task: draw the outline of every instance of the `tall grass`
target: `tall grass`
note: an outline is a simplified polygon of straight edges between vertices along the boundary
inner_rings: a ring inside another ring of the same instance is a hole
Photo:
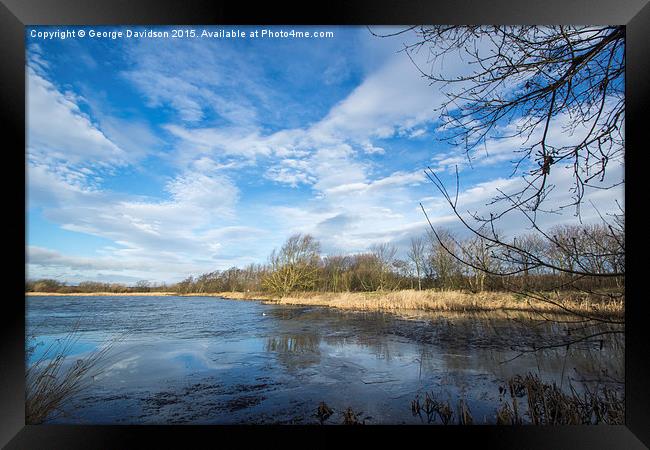
[[[355,292],[331,293],[327,292],[310,292],[294,293],[281,298],[273,298],[266,295],[257,296],[250,294],[244,296],[239,293],[220,293],[223,297],[240,299],[255,298],[279,304],[326,306],[352,310],[369,310],[392,311],[409,310],[450,312],[491,311],[522,311],[552,313],[564,313],[562,309],[550,303],[523,297],[507,292],[484,292],[474,293],[457,290],[401,290],[399,291]],[[576,293],[567,292],[558,302],[573,311],[608,317],[624,317],[624,303],[621,299],[604,301]]]
[[[25,415],[26,424],[40,424],[47,420],[54,419],[64,413],[66,407],[75,396],[90,386],[94,378],[103,372],[107,356],[117,339],[111,341],[82,358],[78,358],[72,363],[68,354],[79,338],[77,326],[75,329],[63,338],[52,342],[36,360],[26,368],[26,382]],[[26,350],[28,356],[34,352],[37,347],[33,345]]]

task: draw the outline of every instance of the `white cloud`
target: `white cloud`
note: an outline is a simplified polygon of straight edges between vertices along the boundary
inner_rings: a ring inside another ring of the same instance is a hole
[[[181,120],[190,123],[198,122],[209,114],[218,114],[222,119],[238,124],[255,122],[257,118],[256,109],[243,92],[252,95],[259,101],[264,101],[267,95],[252,82],[254,66],[241,66],[242,58],[238,58],[228,46],[220,46],[213,42],[200,41],[195,43],[183,40],[167,42],[163,49],[154,41],[149,42],[145,40],[126,47],[128,58],[132,61],[133,67],[123,72],[123,77],[131,82],[146,98],[150,107],[155,108],[167,106],[175,110]],[[244,72],[248,76],[240,76]]]
[[[233,156],[254,160],[258,155],[267,156],[272,152],[271,143],[267,138],[260,136],[259,131],[253,128],[200,128],[188,129],[178,125],[168,125],[164,127],[173,135],[181,140],[181,145],[185,150],[181,156],[186,159],[203,154]]]
[[[146,270],[147,268],[144,264],[131,262],[118,261],[112,258],[80,257],[65,255],[53,250],[36,246],[28,246],[27,252],[28,258],[28,264],[33,266],[54,267],[63,267],[71,269],[119,270],[117,271],[128,270]]]
[[[431,121],[434,109],[442,98],[442,94],[421,77],[409,59],[403,54],[398,54],[390,58],[384,66],[369,76],[344,100],[334,107],[324,119],[313,127],[313,133],[317,135],[327,135],[347,139],[351,138],[361,140],[375,137],[382,138],[391,136],[400,128],[409,129],[424,122]]]
[[[348,195],[354,192],[361,192],[378,191],[383,188],[397,187],[404,186],[422,184],[425,180],[425,176],[423,172],[418,171],[412,173],[396,172],[386,177],[367,183],[361,183],[363,182],[340,184],[326,190],[325,191],[326,193],[332,195],[344,194]]]
[[[239,192],[235,185],[223,174],[185,173],[174,178],[167,184],[170,200],[138,200],[133,197],[100,190],[90,190],[67,182],[43,167],[33,167],[29,169],[30,205],[42,204],[47,206],[44,211],[45,218],[61,225],[63,229],[99,236],[115,242],[119,247],[106,249],[106,261],[112,258],[118,265],[123,263],[127,269],[131,261],[140,261],[137,266],[142,270],[149,266],[149,279],[172,273],[177,278],[179,273],[189,274],[193,270],[212,269],[214,265],[198,264],[198,260],[211,260],[233,241],[232,235],[215,233],[214,229],[219,229],[232,220]],[[166,262],[167,266],[160,275],[156,274]],[[44,253],[36,253],[43,261]],[[70,265],[75,269],[81,269],[80,265]],[[102,266],[91,269],[109,269]]]
[[[264,157],[270,165],[266,176],[275,181],[295,186],[302,184],[313,184],[316,189],[321,190],[331,184],[354,180],[364,182],[366,178],[367,165],[361,162],[352,148],[360,148],[364,153],[380,155],[391,151],[372,143],[373,139],[388,137],[406,132],[417,137],[424,131],[415,127],[434,120],[433,111],[442,98],[442,94],[429,86],[428,82],[421,78],[405,54],[398,54],[390,56],[385,64],[369,76],[342,101],[337,104],[319,121],[303,128],[288,129],[266,134],[254,125],[220,128],[189,128],[176,124],[170,124],[165,128],[179,140],[178,158],[185,162],[199,155],[213,158],[238,157],[253,163]],[[306,162],[300,166],[295,163],[299,159]]]
[[[367,142],[361,145],[363,149],[366,154],[385,154],[385,151],[386,152],[384,148],[372,145],[370,142]]]
[[[30,158],[38,157],[63,160],[69,165],[84,163],[95,166],[123,164],[127,159],[126,153],[106,137],[104,133],[81,111],[74,99],[61,93],[52,83],[28,68],[26,73],[27,81],[27,112],[28,146],[31,150]]]
[[[604,217],[618,212],[617,201],[621,204],[624,197],[624,186],[622,185],[609,189],[586,188],[580,211],[580,217],[575,216],[576,211],[574,206],[567,206],[573,204],[573,167],[555,167],[548,183],[555,186],[551,193],[546,197],[535,218],[539,228],[548,230],[552,226],[564,223],[578,224],[580,220],[585,223],[601,222],[600,216],[591,203],[593,202]],[[518,192],[527,185],[522,177],[512,178],[498,178],[478,183],[463,189],[462,184],[458,199],[458,212],[473,226],[478,225],[472,218],[473,214],[486,218],[490,217],[490,211],[496,216],[512,206],[510,202],[504,201],[493,202],[495,197],[502,197],[498,190],[510,195]],[[466,229],[454,215],[450,206],[440,195],[421,200],[433,224],[451,228],[460,233],[467,233]],[[507,236],[531,232],[531,223],[519,210],[512,210],[495,222],[495,227]],[[603,185],[611,184],[613,180],[620,180],[623,176],[623,166],[620,164],[611,166]],[[453,186],[447,186],[454,201],[455,191]]]
[[[176,204],[181,205],[189,205],[203,209],[209,214],[232,215],[232,209],[238,198],[238,189],[226,175],[209,175],[198,173],[187,173],[177,177],[167,184],[167,188]]]

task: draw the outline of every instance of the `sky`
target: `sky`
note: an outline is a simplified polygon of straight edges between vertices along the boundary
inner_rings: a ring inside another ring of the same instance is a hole
[[[91,30],[109,31],[144,30],[170,31],[180,27],[26,27],[27,181],[27,278],[52,278],[72,283],[90,280],[132,284],[139,280],[170,283],[205,272],[266,262],[270,252],[294,233],[310,233],[320,241],[323,255],[363,252],[374,244],[392,243],[402,256],[411,237],[424,234],[428,226],[420,202],[435,225],[455,229],[452,212],[423,172],[429,166],[453,186],[456,165],[461,177],[459,201],[466,211],[485,211],[498,189],[514,189],[522,183],[519,176],[510,176],[516,151],[523,144],[513,139],[488,141],[489,151],[477,153],[470,166],[462,150],[440,140],[441,124],[436,109],[445,98],[443,92],[421,76],[401,47],[414,36],[407,33],[381,39],[364,27],[209,27],[192,27],[199,31],[237,30],[248,33],[255,30],[332,31],[333,37],[311,38],[113,38],[91,36]],[[623,186],[615,189],[587,191],[586,200],[598,206],[598,211],[583,208],[582,219],[587,222],[623,203]],[[552,175],[558,203],[569,198],[570,171],[559,168]],[[576,222],[571,213],[541,218],[543,226]],[[86,36],[43,38],[41,31],[84,30]],[[449,58],[444,69],[461,73],[469,69],[464,60]],[[507,233],[526,232],[522,223],[514,219],[501,224]],[[608,177],[622,177],[623,163],[611,165]],[[567,140],[567,136],[557,131],[550,139]],[[426,52],[415,56],[417,62],[426,63]],[[373,28],[374,33],[390,33],[398,30]]]

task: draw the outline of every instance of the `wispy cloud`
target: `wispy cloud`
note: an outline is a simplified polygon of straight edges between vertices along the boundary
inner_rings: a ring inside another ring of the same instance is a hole
[[[90,117],[82,112],[79,106],[80,99],[71,93],[63,93],[50,82],[28,67],[26,72],[27,84],[27,137],[28,147],[32,149],[29,156],[43,159],[65,161],[67,165],[81,164],[92,166],[123,165],[128,159],[125,151],[108,139],[102,131],[92,121]]]

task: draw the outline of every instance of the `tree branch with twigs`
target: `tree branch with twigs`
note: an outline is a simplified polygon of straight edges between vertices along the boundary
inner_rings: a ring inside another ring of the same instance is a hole
[[[436,170],[428,168],[425,172],[462,227],[473,238],[464,244],[445,236],[433,224],[425,208],[421,206],[436,244],[473,275],[474,285],[481,286],[483,276],[498,279],[504,288],[532,302],[549,304],[587,324],[559,342],[535,346],[548,348],[599,339],[608,334],[624,334],[624,321],[605,317],[596,310],[585,313],[565,306],[562,298],[572,292],[587,296],[597,302],[624,302],[625,258],[625,225],[623,209],[617,201],[618,211],[605,218],[592,202],[601,223],[587,226],[582,225],[582,207],[587,189],[609,190],[624,183],[622,176],[607,169],[624,161],[624,106],[625,30],[622,26],[412,26],[397,34],[410,40],[402,49],[422,77],[444,94],[444,100],[434,112],[439,115],[438,139],[463,151],[470,166],[482,148],[489,154],[491,146],[506,139],[514,144],[511,177],[518,175],[522,181],[509,191],[497,189],[486,214],[463,213],[459,204],[460,180],[456,166],[455,192],[449,191]],[[547,230],[541,226],[539,218],[547,214],[561,214],[571,206],[581,226],[557,226]],[[499,225],[515,216],[533,231],[528,237],[508,239],[499,232]],[[560,169],[571,173],[570,202],[559,205],[553,201]],[[466,64],[460,69],[446,66],[450,58],[461,58]]]

